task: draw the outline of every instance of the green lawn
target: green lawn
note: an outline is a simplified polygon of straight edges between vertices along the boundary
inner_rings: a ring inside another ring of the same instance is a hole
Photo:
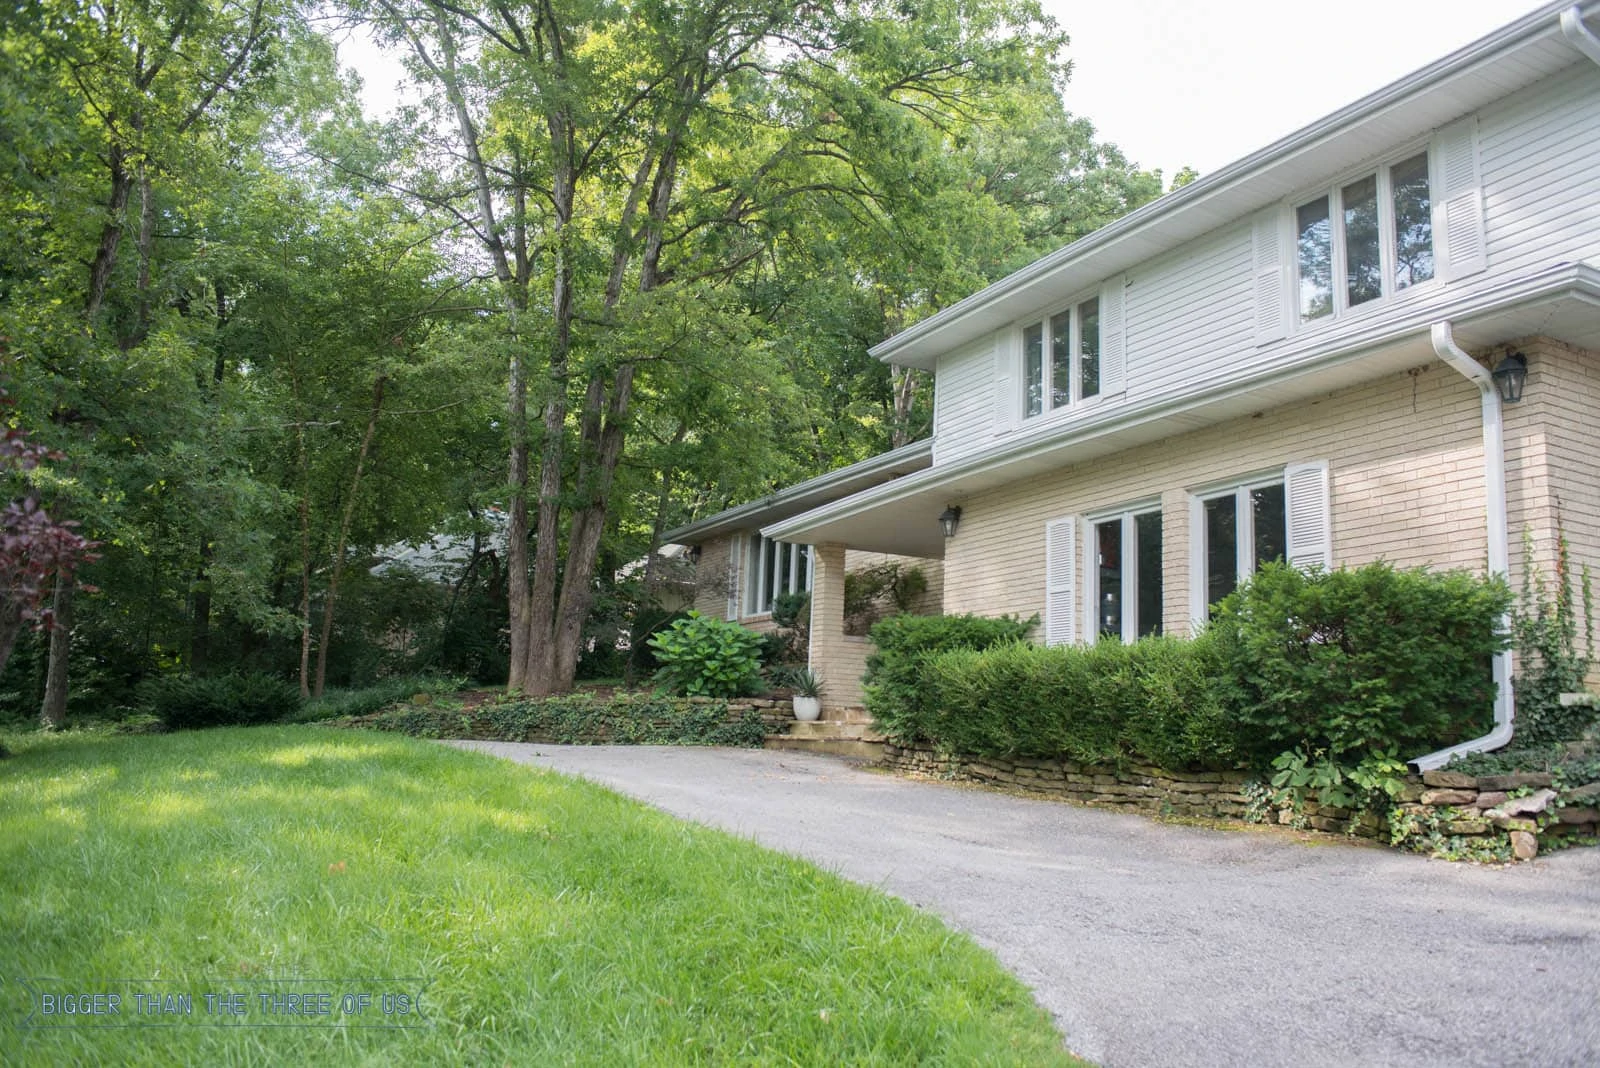
[[[219,730],[146,737],[81,734],[9,737],[15,756],[0,762],[0,1063],[9,1064],[675,1064],[1075,1064],[1023,986],[974,943],[904,904],[726,834],[683,823],[592,785],[393,735],[292,727]],[[26,1027],[32,999],[19,978],[45,979],[40,993],[121,993],[120,1016],[46,1018],[72,1027]],[[329,994],[329,1015],[289,1017],[260,1004],[260,994]],[[133,1016],[132,993],[189,993],[193,1015]],[[382,1014],[382,996],[422,985],[422,1027],[392,1029],[368,1025],[418,1022],[414,1014]],[[207,1012],[204,993],[244,994],[245,1015],[230,1022]],[[371,1005],[345,1016],[342,995],[372,994]]]

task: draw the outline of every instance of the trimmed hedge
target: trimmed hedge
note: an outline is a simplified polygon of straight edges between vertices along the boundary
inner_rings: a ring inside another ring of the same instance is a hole
[[[867,703],[883,731],[898,744],[930,743],[954,753],[1009,758],[1066,759],[1084,763],[1150,762],[1175,771],[1267,764],[1283,751],[1299,748],[1353,763],[1377,754],[1415,755],[1484,732],[1492,715],[1491,655],[1507,644],[1499,623],[1510,599],[1505,584],[1458,572],[1399,571],[1381,562],[1357,569],[1309,573],[1269,564],[1217,607],[1213,623],[1197,639],[1153,638],[1126,645],[1110,640],[1087,646],[1042,648],[1022,641],[1028,624],[970,617],[897,617],[873,628],[880,652],[868,661]]]
[[[899,744],[938,740],[930,731],[928,721],[937,705],[926,664],[938,654],[957,649],[980,650],[1019,641],[1037,624],[1037,617],[1024,622],[1011,617],[989,618],[970,615],[950,616],[897,615],[876,623],[869,632],[877,650],[868,657],[863,682],[866,706],[882,732]]]
[[[1463,571],[1398,570],[1381,561],[1358,568],[1309,573],[1281,564],[1268,564],[1218,605],[1211,624],[1228,689],[1225,697],[1247,755],[1263,759],[1298,746],[1340,757],[1386,752],[1413,755],[1485,733],[1491,723],[1494,688],[1490,669],[1493,654],[1508,647],[1509,637],[1499,626],[1511,603],[1511,592],[1502,580],[1485,580]]]
[[[1169,769],[1228,767],[1237,761],[1232,728],[1219,700],[1214,643],[1173,638],[1148,638],[1128,646],[1109,640],[1085,647],[1045,647],[1019,642],[980,652],[961,650],[938,655],[928,665],[935,701],[928,728],[939,743],[958,753],[1009,758],[1069,759],[1084,763],[1119,764],[1129,760],[1148,761]]]

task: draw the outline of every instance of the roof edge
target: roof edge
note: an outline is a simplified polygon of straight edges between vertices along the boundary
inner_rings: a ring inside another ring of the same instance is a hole
[[[819,497],[817,507],[877,484],[893,474],[893,470],[909,463],[918,463],[918,470],[931,466],[933,442],[931,437],[896,448],[781,489],[765,497],[729,508],[704,518],[664,532],[661,542],[692,544],[697,540],[727,531],[753,528],[759,524],[761,513],[799,503],[809,497]],[[852,490],[844,487],[859,480],[873,480],[869,485]]]

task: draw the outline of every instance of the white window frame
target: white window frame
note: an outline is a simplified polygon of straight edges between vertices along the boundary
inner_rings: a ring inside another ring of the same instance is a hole
[[[1049,417],[1054,413],[1098,403],[1106,394],[1106,310],[1102,291],[1098,287],[1019,324],[1015,331],[1017,377],[1021,387],[1017,399],[1019,417],[1024,423]],[[1062,314],[1069,314],[1069,398],[1065,404],[1053,405],[1052,381],[1054,362],[1051,341],[1051,322]],[[1083,397],[1081,308],[1091,300],[1097,302],[1097,334],[1098,370],[1097,393],[1088,397]],[[1038,384],[1041,390],[1041,410],[1030,415],[1028,411],[1028,391],[1031,384],[1027,372],[1026,338],[1028,330],[1035,327],[1041,329],[1041,372]]]
[[[1103,638],[1100,623],[1100,606],[1103,599],[1100,584],[1097,526],[1112,521],[1120,521],[1121,552],[1123,563],[1121,581],[1121,641],[1131,644],[1139,639],[1137,609],[1139,604],[1137,518],[1146,515],[1162,516],[1162,506],[1159,497],[1136,502],[1119,508],[1093,513],[1085,517],[1084,544],[1085,601],[1084,632],[1087,641],[1094,642]],[[1159,633],[1165,631],[1164,618],[1156,620]],[[1165,532],[1163,528],[1163,558],[1165,554]],[[1163,566],[1163,587],[1165,583],[1165,570]]]
[[[1441,283],[1442,256],[1439,223],[1440,177],[1437,156],[1427,140],[1422,140],[1373,164],[1348,171],[1330,182],[1306,189],[1286,200],[1284,213],[1289,234],[1287,249],[1290,271],[1289,318],[1295,330],[1311,330],[1387,304],[1401,292],[1423,291]],[[1433,277],[1400,290],[1395,289],[1396,229],[1393,199],[1392,168],[1419,155],[1427,157],[1429,187],[1430,233],[1434,262]],[[1354,306],[1349,305],[1346,282],[1347,260],[1342,192],[1346,186],[1375,174],[1379,216],[1379,243],[1381,296]],[[1325,196],[1328,200],[1331,247],[1330,265],[1333,303],[1331,312],[1313,319],[1302,319],[1298,209]]]
[[[1253,491],[1274,486],[1282,487],[1285,494],[1285,554],[1288,554],[1288,489],[1284,467],[1191,491],[1190,542],[1191,547],[1190,592],[1191,616],[1197,623],[1206,620],[1210,604],[1208,597],[1208,532],[1205,516],[1206,502],[1232,496],[1235,501],[1235,550],[1236,588],[1256,571],[1254,511],[1250,496]]]
[[[815,554],[810,546],[799,543],[775,542],[758,534],[752,534],[746,539],[744,576],[744,587],[741,602],[743,617],[770,615],[772,607],[772,598],[784,593],[809,592],[813,586]],[[789,553],[789,565],[787,579],[782,589],[773,583],[771,599],[763,597],[770,574],[767,548],[770,544],[778,546],[778,553]]]

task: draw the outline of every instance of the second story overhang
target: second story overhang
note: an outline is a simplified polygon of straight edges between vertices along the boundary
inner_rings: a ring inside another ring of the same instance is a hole
[[[763,527],[764,536],[783,541],[842,544],[864,550],[942,559],[945,544],[936,518],[943,509],[981,492],[1147,443],[1310,398],[1436,361],[1429,334],[1433,321],[1450,320],[1458,345],[1481,352],[1512,340],[1543,334],[1592,351],[1600,351],[1600,268],[1574,262],[1508,280],[1489,291],[1429,308],[1401,308],[1367,323],[1359,333],[1346,334],[1335,349],[1310,338],[1268,368],[1219,368],[1214,376],[1135,405],[1108,406],[1083,419],[1024,428],[993,449],[918,472]]]

